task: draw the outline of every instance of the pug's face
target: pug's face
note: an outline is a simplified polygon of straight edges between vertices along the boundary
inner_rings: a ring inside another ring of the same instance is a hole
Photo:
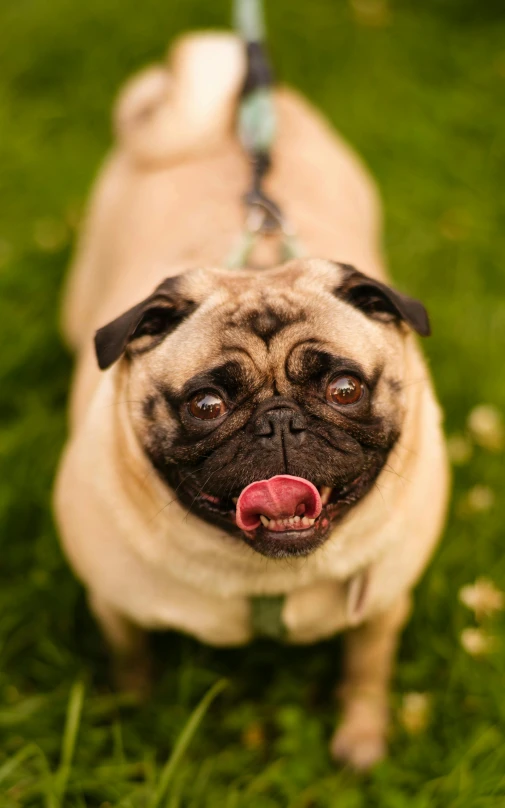
[[[186,508],[265,555],[276,558],[309,554],[326,540],[335,524],[371,490],[400,434],[403,418],[404,344],[409,326],[425,336],[430,329],[423,305],[361,274],[351,267],[320,260],[296,260],[275,269],[258,271],[194,270],[162,283],[148,298],[96,333],[96,351],[102,370],[117,360],[127,364],[129,408],[133,427],[152,465]]]

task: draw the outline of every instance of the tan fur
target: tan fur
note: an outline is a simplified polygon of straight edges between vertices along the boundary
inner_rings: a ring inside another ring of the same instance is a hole
[[[348,262],[374,278],[385,278],[378,239],[380,223],[375,189],[358,160],[308,105],[291,91],[281,90],[275,96],[280,127],[267,187],[297,228],[308,255],[320,257],[261,272],[196,269],[187,274],[188,290],[202,303],[194,316],[132,367],[122,360],[101,374],[92,349],[93,332],[151,293],[159,282],[193,267],[220,267],[233,247],[244,222],[240,200],[248,181],[248,164],[233,134],[233,117],[244,68],[241,46],[232,36],[215,34],[186,37],[178,43],[170,65],[151,68],[127,86],[116,108],[117,146],[104,167],[93,196],[84,233],[68,283],[64,309],[64,333],[78,355],[71,401],[71,432],[58,477],[55,503],[63,543],[73,567],[90,592],[91,602],[110,639],[124,654],[130,637],[132,653],[140,640],[131,625],[150,629],[179,628],[215,645],[239,645],[251,639],[249,597],[260,594],[286,594],[283,620],[292,642],[311,642],[358,623],[369,626],[353,635],[342,733],[334,743],[334,753],[360,766],[372,764],[384,751],[386,693],[401,604],[423,570],[441,530],[447,494],[447,475],[439,412],[424,363],[412,334],[370,321],[330,294],[339,270],[325,260]],[[397,415],[402,435],[375,487],[311,556],[285,561],[268,559],[184,510],[152,468],[138,440],[143,428],[139,406],[154,379],[167,378],[175,388],[219,358],[232,333],[255,357],[250,373],[274,378],[281,393],[289,388],[282,369],[288,344],[314,336],[371,367],[380,360],[396,370],[406,393],[396,402],[386,384],[377,392],[378,407]],[[282,330],[268,349],[240,324],[245,313],[268,303],[276,309],[303,311],[306,319]],[[373,696],[367,707],[360,706],[362,683]],[[275,263],[274,244],[262,256]]]

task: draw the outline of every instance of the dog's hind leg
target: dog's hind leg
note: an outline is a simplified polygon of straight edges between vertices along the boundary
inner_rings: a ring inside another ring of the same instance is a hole
[[[408,595],[403,595],[391,609],[349,632],[345,638],[344,679],[339,692],[343,710],[342,721],[332,739],[330,748],[332,756],[336,761],[347,763],[356,769],[367,770],[384,757],[387,747],[387,734],[389,722],[389,685],[399,634],[409,614],[410,600]]]
[[[112,657],[112,670],[115,684],[119,690],[134,693],[142,697],[148,697],[151,688],[152,666],[147,633],[119,612],[104,599],[93,592],[89,592],[89,599],[90,608],[98,622],[109,647]]]

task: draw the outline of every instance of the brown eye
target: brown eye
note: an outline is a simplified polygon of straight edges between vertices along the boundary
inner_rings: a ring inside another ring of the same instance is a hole
[[[191,414],[195,417],[202,420],[210,420],[218,418],[226,413],[227,407],[224,401],[217,393],[210,391],[200,391],[189,400],[188,407]]]
[[[356,403],[361,397],[363,393],[363,386],[360,380],[353,376],[347,375],[342,375],[332,380],[329,384],[326,391],[326,399],[330,402],[342,405],[347,405]]]

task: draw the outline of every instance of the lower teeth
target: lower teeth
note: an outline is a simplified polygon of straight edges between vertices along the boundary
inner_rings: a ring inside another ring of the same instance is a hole
[[[284,519],[274,520],[275,519],[269,520],[265,515],[260,515],[260,521],[264,527],[272,530],[278,528],[288,528],[293,527],[296,525],[300,525],[306,528],[313,526],[316,520],[315,518],[311,519],[307,517],[300,518],[299,516]]]

